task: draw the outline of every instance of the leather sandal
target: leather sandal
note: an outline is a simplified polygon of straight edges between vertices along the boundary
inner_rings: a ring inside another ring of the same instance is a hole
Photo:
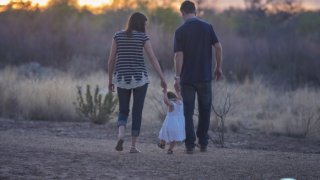
[[[163,144],[160,142],[159,141],[158,146],[159,148],[164,149],[165,149],[165,144]]]
[[[131,153],[140,153],[140,151],[135,147],[131,147],[130,152]]]

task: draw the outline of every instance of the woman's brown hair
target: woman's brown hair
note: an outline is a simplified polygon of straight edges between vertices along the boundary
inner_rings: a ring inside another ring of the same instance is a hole
[[[169,100],[178,99],[177,95],[172,91],[168,90],[167,93],[168,98]]]
[[[134,30],[140,32],[146,33],[145,28],[145,22],[148,20],[146,16],[143,14],[139,12],[134,12],[130,17],[127,23],[127,26],[125,31],[123,32],[127,35],[132,35],[132,31]]]

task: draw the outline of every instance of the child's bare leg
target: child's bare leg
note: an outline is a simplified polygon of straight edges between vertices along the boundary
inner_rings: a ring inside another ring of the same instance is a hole
[[[161,140],[161,144],[164,145],[165,145],[165,141],[163,140]]]
[[[167,143],[163,140],[159,140],[161,141],[156,145],[160,148],[163,149],[165,149],[165,143]]]
[[[173,150],[174,147],[176,143],[175,141],[171,142],[170,141],[170,145],[169,149]]]

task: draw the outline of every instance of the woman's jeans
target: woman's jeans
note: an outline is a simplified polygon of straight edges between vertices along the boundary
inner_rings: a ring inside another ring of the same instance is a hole
[[[198,138],[198,143],[203,147],[207,147],[209,138],[208,134],[208,130],[210,125],[210,121],[212,93],[212,84],[211,80],[206,82],[182,83],[181,84],[181,94],[183,98],[184,108],[185,124],[186,136],[185,145],[188,150],[192,150],[195,148],[196,134]],[[199,114],[198,121],[198,127],[195,135],[194,127],[193,118],[195,106],[195,99],[197,93],[198,107]]]
[[[132,125],[131,136],[135,136],[135,137],[139,136],[140,132],[141,123],[142,117],[142,113],[145,99],[148,86],[148,84],[144,84],[146,85],[132,89],[125,89],[117,87],[117,92],[119,101],[119,105],[118,126],[122,125],[126,128],[127,120],[129,115],[130,109],[130,104],[131,94],[133,91],[133,97],[132,118]]]

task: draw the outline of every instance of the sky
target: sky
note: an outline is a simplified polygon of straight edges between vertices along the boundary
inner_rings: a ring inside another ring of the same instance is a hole
[[[218,0],[217,3],[218,3],[217,5],[218,7],[223,9],[226,8],[230,7],[231,5],[235,7],[244,7],[244,0]],[[303,6],[309,9],[320,9],[320,0],[302,0],[302,2]]]
[[[244,7],[244,0],[216,0],[215,2],[217,3],[216,7],[223,9],[224,9],[232,5],[232,6],[237,7]],[[78,2],[80,5],[84,5],[99,6],[103,4],[107,4],[111,2],[113,0],[78,0]],[[320,0],[302,0],[304,6],[309,9],[320,9]],[[42,6],[46,4],[48,0],[32,0],[33,3],[40,3],[38,4]],[[4,5],[8,3],[11,0],[0,0],[0,5]]]

